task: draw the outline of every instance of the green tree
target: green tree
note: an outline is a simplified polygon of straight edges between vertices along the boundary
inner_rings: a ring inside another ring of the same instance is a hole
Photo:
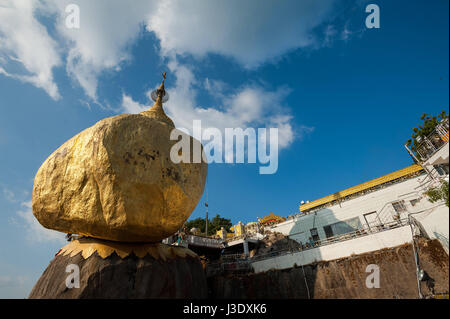
[[[430,202],[434,203],[440,200],[444,200],[447,206],[449,207],[449,184],[446,180],[442,180],[440,186],[431,188],[426,192],[425,193],[427,196]]]
[[[221,217],[219,214],[215,214],[217,215],[212,219],[208,219],[208,235],[215,235],[217,230],[220,230],[222,226],[228,232],[230,232],[229,228],[232,226],[231,220],[226,218]],[[198,228],[203,235],[205,232],[206,225],[205,218],[200,217],[186,222],[185,225],[188,231],[193,228]]]
[[[208,231],[209,235],[215,234],[216,232],[217,231],[221,229],[221,227],[225,227],[223,228],[228,232],[230,232],[230,227],[232,227],[232,224],[230,219],[227,219],[219,216],[221,215],[217,214],[216,215],[212,220],[208,227]]]
[[[441,113],[436,116],[431,116],[424,112],[420,118],[424,123],[413,128],[413,133],[410,139],[407,140],[406,144],[416,155],[420,161],[420,156],[417,152],[417,149],[422,142],[418,142],[418,136],[423,142],[424,137],[426,137],[432,133],[438,123],[449,116],[444,109]]]
[[[186,222],[185,225],[186,229],[189,231],[193,228],[198,228],[203,234],[205,231],[205,219],[200,217]]]

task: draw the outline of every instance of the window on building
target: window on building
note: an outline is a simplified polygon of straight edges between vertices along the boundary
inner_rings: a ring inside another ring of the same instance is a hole
[[[413,207],[414,206],[421,201],[419,200],[421,199],[414,199],[410,201],[410,203]]]
[[[325,226],[323,227],[324,229],[325,234],[327,238],[333,237],[334,235],[331,225],[327,225],[329,226]]]
[[[311,230],[310,228],[311,236],[313,241],[316,242],[320,240],[320,238],[318,234],[317,228],[312,228]]]
[[[449,174],[449,165],[447,164],[437,164],[439,165],[434,165],[434,167],[438,173],[439,175],[444,176]]]
[[[348,233],[353,232],[362,228],[362,225],[358,216],[354,218],[343,221],[338,222],[330,225],[324,226],[324,231],[328,239],[329,238],[335,236],[342,235]]]
[[[396,201],[398,202],[393,202],[392,205],[395,211],[398,213],[406,212],[407,210],[405,204],[404,206],[404,201]]]

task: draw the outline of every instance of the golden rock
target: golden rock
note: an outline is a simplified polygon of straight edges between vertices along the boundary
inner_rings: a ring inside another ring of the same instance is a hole
[[[104,119],[70,139],[49,156],[39,169],[34,181],[32,204],[34,215],[44,227],[68,233],[78,234],[108,240],[126,242],[157,242],[175,233],[189,217],[202,195],[207,173],[207,163],[173,163],[170,157],[171,147],[178,141],[170,140],[170,134],[175,125],[164,112],[162,106],[162,97],[165,93],[163,83],[158,91],[158,99],[150,110],[137,114],[124,114]],[[194,143],[201,143],[188,135],[192,150]]]

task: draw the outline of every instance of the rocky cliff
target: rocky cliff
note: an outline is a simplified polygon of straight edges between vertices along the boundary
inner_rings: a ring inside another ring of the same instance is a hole
[[[131,255],[125,258],[121,258],[115,253],[104,259],[95,253],[85,260],[80,253],[72,257],[61,255],[56,256],[51,262],[30,293],[29,298],[65,298],[69,299],[88,298],[116,299],[165,298],[207,298],[207,282],[199,258],[187,256],[185,258],[177,257],[173,259],[164,261],[155,259],[149,255],[142,258]],[[66,267],[70,264],[78,265],[80,272],[80,288],[68,288],[65,281],[69,275],[66,271]]]
[[[263,273],[242,275],[221,275],[208,278],[209,298],[244,298],[248,299],[265,298],[370,298],[418,298],[418,293],[415,262],[411,245],[403,245],[398,247],[326,262],[322,262],[304,267],[297,267],[285,270],[274,270]],[[420,240],[419,258],[422,267],[426,272],[430,280],[421,282],[422,295],[429,296],[432,288],[437,293],[449,292],[449,259],[438,240],[427,241]],[[366,288],[366,280],[370,273],[366,272],[366,267],[371,264],[379,266],[380,280],[380,288]]]

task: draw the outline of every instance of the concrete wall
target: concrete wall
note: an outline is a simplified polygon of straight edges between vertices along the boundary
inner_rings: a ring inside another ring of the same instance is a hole
[[[328,261],[346,257],[365,253],[398,246],[412,241],[412,236],[410,227],[409,225],[381,232],[345,241],[285,255],[259,261],[251,263],[255,273],[264,272],[273,269],[285,269],[294,267],[294,265],[306,265],[321,261]]]
[[[449,143],[447,143],[424,163],[424,165],[430,165],[444,163],[449,163]]]
[[[442,245],[444,250],[448,255],[449,251],[449,208],[443,204],[438,206],[417,215],[413,215],[420,223],[423,227],[427,234],[430,239],[438,239]]]

